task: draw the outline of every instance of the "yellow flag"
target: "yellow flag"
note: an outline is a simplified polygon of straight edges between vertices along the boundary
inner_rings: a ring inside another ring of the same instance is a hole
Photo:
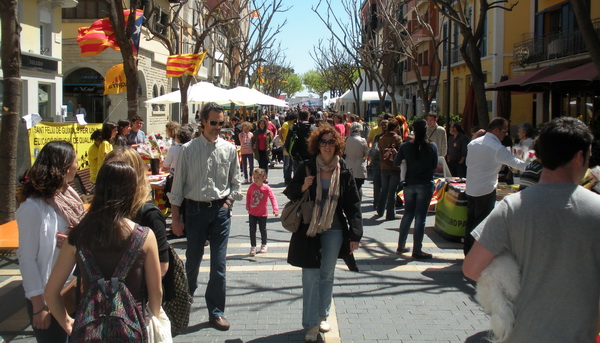
[[[258,75],[259,79],[259,83],[262,84],[264,83],[263,72],[263,67],[259,67],[257,70]]]
[[[127,90],[126,79],[124,72],[124,68],[123,64],[118,64],[109,69],[106,74],[105,78],[104,91],[104,95],[111,94],[116,94],[128,91]]]

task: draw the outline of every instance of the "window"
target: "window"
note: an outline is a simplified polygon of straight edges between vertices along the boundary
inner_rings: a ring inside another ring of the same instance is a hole
[[[38,86],[38,113],[43,119],[48,121],[52,121],[51,102],[52,104],[52,85],[48,84],[44,84],[40,83]]]
[[[39,53],[42,55],[51,55],[52,39],[52,13],[46,8],[42,6],[38,7],[39,23],[40,45],[40,49]]]
[[[159,96],[158,90],[158,86],[154,84],[152,92],[152,97],[155,98]],[[159,107],[160,106],[156,104],[152,104],[152,107],[153,111],[158,111]]]
[[[62,15],[63,19],[95,19],[103,18],[108,16],[108,5],[106,0],[80,0],[77,6],[73,8],[67,8],[62,10]]]
[[[480,53],[481,57],[487,56],[487,41],[488,31],[487,33],[488,25],[488,20],[487,15],[484,21],[484,24],[483,33],[480,46]]]
[[[442,53],[442,63],[443,67],[448,65],[447,54],[448,56],[449,42],[448,23],[447,21],[443,23],[443,25],[442,30],[443,34],[442,36],[444,40],[443,44]]]

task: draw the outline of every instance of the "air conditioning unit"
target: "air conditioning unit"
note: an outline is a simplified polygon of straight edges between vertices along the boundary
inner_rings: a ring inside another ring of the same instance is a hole
[[[48,2],[51,2],[53,8],[73,8],[77,6],[78,4],[78,0],[51,0]]]

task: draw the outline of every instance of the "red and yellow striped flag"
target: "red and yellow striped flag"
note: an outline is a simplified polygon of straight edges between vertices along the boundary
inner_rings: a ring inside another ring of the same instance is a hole
[[[196,54],[184,54],[174,55],[168,56],[167,65],[167,77],[179,77],[184,74],[191,75],[196,75],[207,53],[207,49],[204,52]]]
[[[80,57],[94,56],[109,48],[116,50],[120,50],[112,26],[108,17],[94,21],[90,27],[80,27],[78,30],[77,42],[81,49]],[[137,47],[139,44],[139,34],[143,20],[143,10],[136,10],[136,30],[133,37],[132,36],[134,53],[137,54]],[[123,13],[126,27],[130,11],[126,9]]]

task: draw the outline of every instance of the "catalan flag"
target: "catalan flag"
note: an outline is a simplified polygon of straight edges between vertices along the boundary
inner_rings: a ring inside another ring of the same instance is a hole
[[[119,46],[118,46],[112,25],[108,17],[94,21],[90,27],[80,27],[78,30],[78,35],[77,42],[81,49],[80,57],[94,56],[99,54],[107,48],[111,48],[115,50],[120,50]],[[139,43],[141,32],[141,28],[143,21],[143,10],[136,10],[135,23],[135,29],[132,38],[132,45],[135,56],[138,52]],[[128,18],[131,10],[124,10],[123,13],[125,21],[125,27],[127,27]]]
[[[184,54],[174,55],[168,56],[167,63],[167,77],[179,77],[184,74],[191,75],[196,75],[207,53],[207,49],[204,52],[196,54]]]

